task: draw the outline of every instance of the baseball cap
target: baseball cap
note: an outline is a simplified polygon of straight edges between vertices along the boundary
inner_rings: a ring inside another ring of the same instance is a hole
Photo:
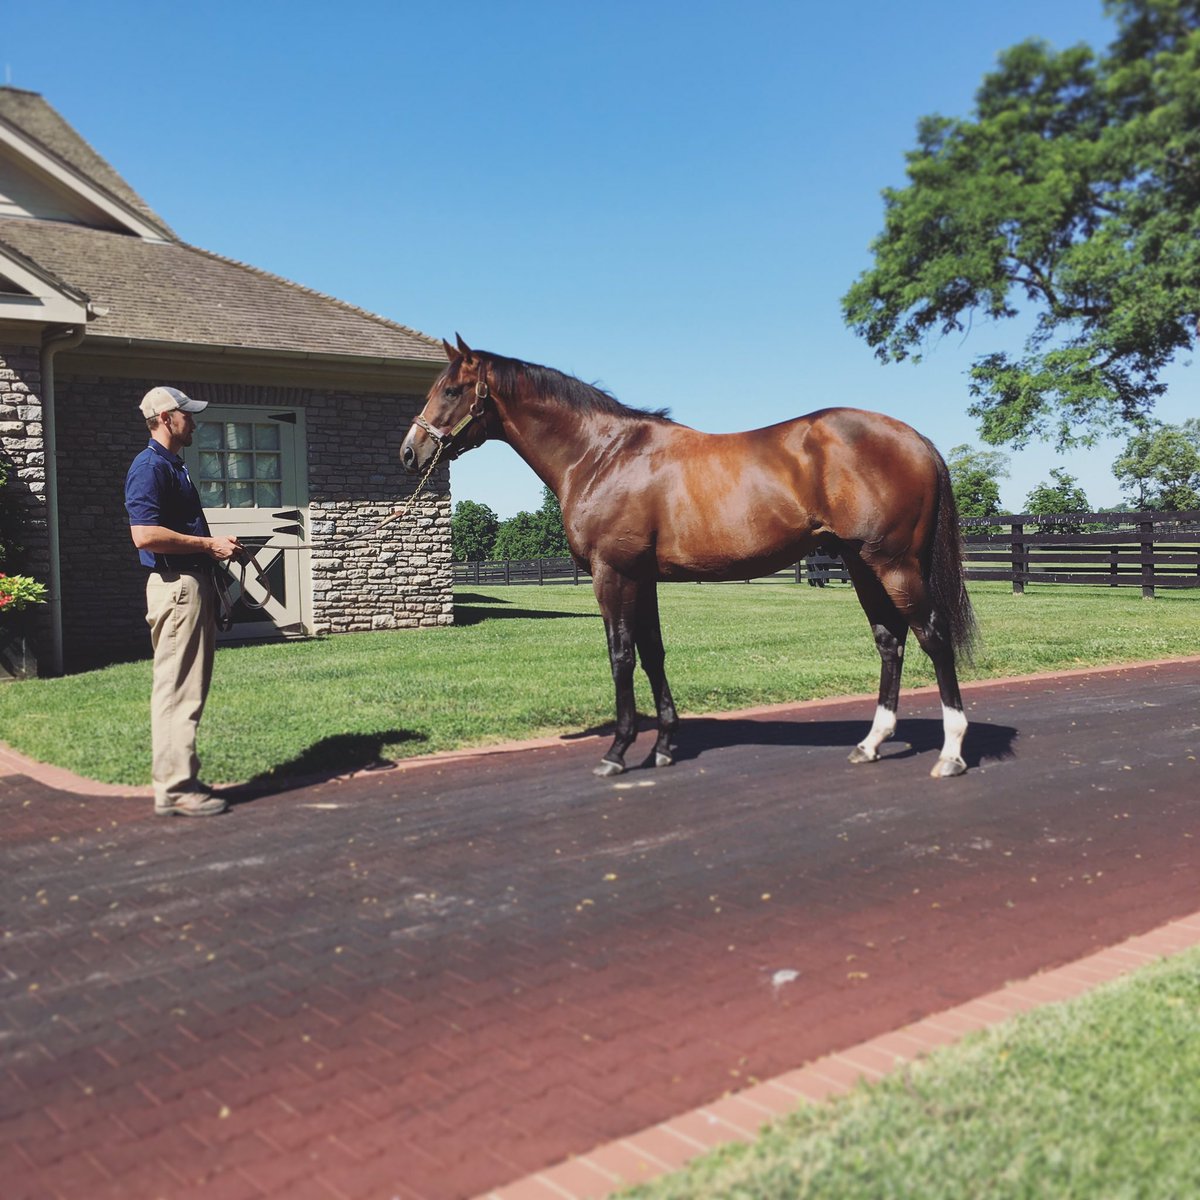
[[[197,413],[207,408],[208,402],[194,400],[178,389],[165,386],[156,386],[146,393],[140,405],[142,415],[146,418],[176,410],[188,413]]]

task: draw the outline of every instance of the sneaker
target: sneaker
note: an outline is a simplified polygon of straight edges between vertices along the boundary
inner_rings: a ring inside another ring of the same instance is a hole
[[[155,805],[155,813],[162,816],[179,815],[191,817],[200,817],[220,814],[227,810],[228,804],[223,798],[210,794],[196,793],[181,797],[169,805]]]

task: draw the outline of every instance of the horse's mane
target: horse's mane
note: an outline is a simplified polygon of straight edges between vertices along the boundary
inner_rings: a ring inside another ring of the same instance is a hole
[[[487,363],[487,375],[490,385],[502,394],[511,394],[524,388],[565,403],[581,413],[612,415],[632,419],[670,422],[669,409],[643,410],[625,405],[608,392],[555,369],[486,352],[474,351]]]

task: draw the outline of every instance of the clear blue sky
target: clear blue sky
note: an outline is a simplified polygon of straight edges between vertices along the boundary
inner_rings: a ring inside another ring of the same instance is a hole
[[[977,355],[1015,342],[1013,330],[979,323],[966,337],[941,340],[920,365],[883,365],[841,324],[839,298],[869,262],[868,245],[882,227],[881,187],[899,184],[920,115],[967,113],[979,80],[1001,49],[1034,35],[1061,47],[1085,40],[1099,49],[1112,39],[1101,1],[862,0],[855,4],[716,0],[560,0],[312,3],[308,0],[64,3],[0,0],[0,69],[6,82],[42,93],[187,241],[261,267],[439,337],[461,333],[473,345],[556,367],[603,386],[632,406],[669,407],[678,421],[713,432],[763,425],[836,402],[891,412],[928,434],[943,449],[980,439],[967,411],[966,367]],[[481,500],[503,517],[540,504],[541,483],[506,446],[484,446],[453,467],[453,499]],[[1097,507],[1121,499],[1110,470],[1119,442],[1060,460],[1044,445],[1014,455],[1002,499],[1014,510],[1056,464],[1076,474]],[[1195,373],[1181,364],[1159,415],[1175,422],[1195,413]]]

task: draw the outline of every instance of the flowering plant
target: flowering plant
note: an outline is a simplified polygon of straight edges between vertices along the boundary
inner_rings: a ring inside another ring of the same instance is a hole
[[[16,575],[7,575],[0,571],[0,614],[19,611],[28,605],[46,602],[46,586],[28,576]]]

